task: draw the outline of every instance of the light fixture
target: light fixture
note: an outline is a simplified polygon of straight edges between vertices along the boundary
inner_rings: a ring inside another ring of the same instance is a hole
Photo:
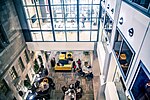
[[[132,37],[134,33],[134,29],[132,28],[131,28],[127,31],[129,32],[129,36]]]
[[[112,7],[111,11],[113,15],[114,12],[114,9]]]
[[[107,8],[108,9],[109,9],[110,5],[108,3]]]
[[[119,20],[119,24],[121,24],[122,26],[123,22],[123,18],[122,16]]]

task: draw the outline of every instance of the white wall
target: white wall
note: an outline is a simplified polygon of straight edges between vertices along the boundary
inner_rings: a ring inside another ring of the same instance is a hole
[[[147,28],[150,21],[150,18],[141,13],[126,3],[122,1],[120,13],[119,18],[119,20],[122,16],[123,18],[123,23],[121,26],[118,22],[118,25],[117,25],[127,40],[135,51],[136,52],[138,52],[140,45],[142,41]],[[129,36],[129,32],[127,31],[131,28],[135,29],[134,30],[134,33],[132,37]]]
[[[106,84],[105,95],[106,100],[119,100],[119,98],[117,92],[116,87],[114,83],[115,82],[109,82]]]
[[[99,41],[97,48],[98,59],[100,66],[100,70],[101,74],[103,74],[104,66],[105,59],[106,55],[106,53],[104,49],[103,44],[100,42]]]
[[[138,67],[140,60],[141,60],[146,67],[149,72],[150,72],[150,43],[149,45],[150,39],[150,28],[149,26],[147,33],[147,34],[144,41],[140,51],[139,54],[138,58],[137,59],[133,69],[132,68],[132,72],[128,73],[130,74],[130,77],[128,77],[127,82],[127,86],[129,89],[130,84],[133,84],[131,83],[133,78],[136,73],[136,71]]]
[[[94,42],[26,42],[29,49],[30,50],[36,51],[39,50],[43,50],[47,51],[54,50],[94,50]]]
[[[110,15],[113,20],[114,20],[114,16],[116,8],[115,9],[116,4],[116,0],[107,0],[106,3],[106,9],[105,7],[106,10]],[[111,10],[114,9],[114,12],[112,14]],[[109,9],[107,8],[109,3],[109,6],[110,4]]]
[[[116,67],[116,61],[113,55],[112,54],[109,66],[109,68],[107,76],[107,82],[109,82],[113,81],[113,79]]]

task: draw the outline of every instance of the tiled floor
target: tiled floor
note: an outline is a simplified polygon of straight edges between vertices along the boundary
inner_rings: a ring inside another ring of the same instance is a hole
[[[74,74],[76,73],[72,72],[54,72],[54,69],[52,68],[50,68],[50,74],[49,74],[53,79],[55,83],[56,87],[56,89],[51,92],[51,99],[49,100],[63,100],[63,93],[61,89],[62,86],[72,84],[70,83],[75,83],[76,80],[79,80],[81,84],[81,86],[83,89],[83,95],[81,99],[79,100],[94,100],[93,82],[92,80],[90,81],[87,80],[83,77],[81,77]],[[73,59],[76,61],[80,58],[82,62],[82,66],[86,60],[87,61],[88,61],[90,65],[91,62],[90,55],[86,55],[86,57],[83,53],[83,51],[73,51]],[[56,57],[56,63],[58,60],[58,56],[59,52],[53,51],[52,50],[50,58],[52,57]],[[97,77],[94,77],[94,81],[96,78]]]

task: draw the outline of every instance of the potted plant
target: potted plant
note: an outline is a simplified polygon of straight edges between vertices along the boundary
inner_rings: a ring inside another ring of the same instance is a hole
[[[39,66],[37,60],[35,58],[34,65],[34,72],[37,73],[38,73],[39,69]]]
[[[31,86],[30,81],[28,80],[24,80],[24,86],[28,88],[32,87]]]
[[[38,57],[38,58],[41,63],[43,63],[43,59],[42,58],[39,54]]]

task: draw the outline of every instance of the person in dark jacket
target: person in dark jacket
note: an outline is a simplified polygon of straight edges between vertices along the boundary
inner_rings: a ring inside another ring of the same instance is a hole
[[[51,67],[55,67],[56,62],[54,56],[51,60]]]

